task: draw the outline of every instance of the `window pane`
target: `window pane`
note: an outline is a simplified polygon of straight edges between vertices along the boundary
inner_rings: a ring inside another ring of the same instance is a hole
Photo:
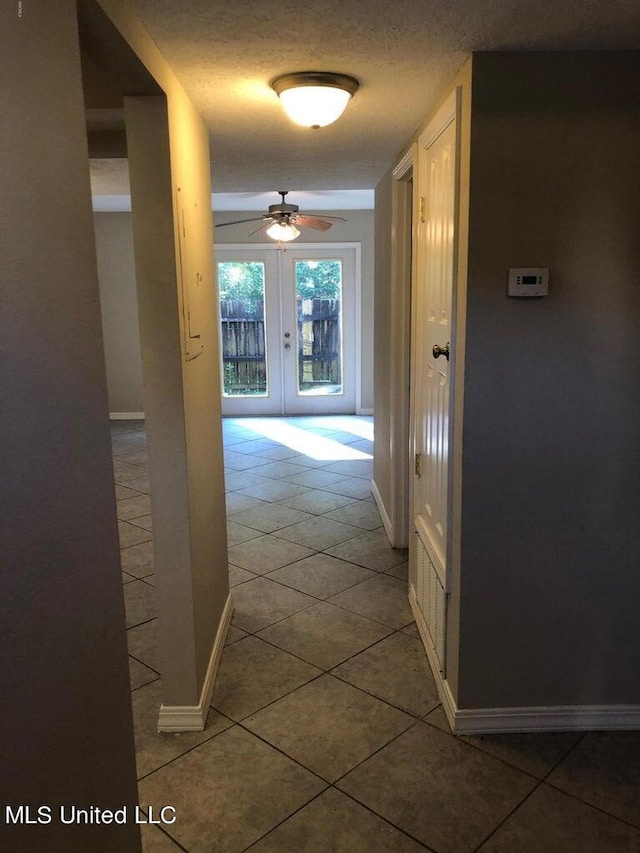
[[[223,390],[225,396],[266,396],[268,392],[267,383],[265,329],[265,267],[263,262],[248,262],[233,261],[218,263],[218,272],[223,360]]]
[[[338,260],[316,260],[295,261],[295,273],[297,321],[298,393],[306,395],[342,394],[342,348],[341,344],[342,324],[342,262]]]

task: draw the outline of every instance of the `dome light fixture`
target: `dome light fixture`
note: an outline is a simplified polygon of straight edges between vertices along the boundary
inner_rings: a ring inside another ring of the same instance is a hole
[[[266,230],[266,234],[273,239],[278,241],[287,242],[295,239],[300,235],[300,231],[294,226],[288,223],[275,222]]]
[[[359,81],[348,75],[330,72],[305,71],[282,75],[271,82],[271,86],[279,97],[288,116],[297,124],[315,129],[331,124],[343,113],[349,100],[359,88]]]

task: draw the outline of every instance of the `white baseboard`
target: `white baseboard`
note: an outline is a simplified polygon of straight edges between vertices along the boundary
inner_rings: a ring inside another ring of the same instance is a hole
[[[513,707],[466,709],[458,708],[449,686],[439,669],[436,655],[428,633],[424,617],[418,605],[415,590],[409,586],[409,601],[436,683],[438,691],[449,725],[454,733],[459,735],[550,731],[625,730],[640,730],[640,705],[616,705],[594,706],[590,705]]]
[[[359,407],[361,408],[357,408],[356,413],[357,415],[366,416],[370,416],[374,414],[374,409],[372,408],[363,408]]]
[[[380,514],[383,525],[388,538],[393,547],[394,544],[394,532],[392,523],[389,517],[378,488],[374,480],[371,480],[371,491]]]
[[[125,420],[145,420],[145,416],[144,412],[110,412],[109,415],[110,420],[114,421]]]
[[[161,705],[159,712],[157,728],[159,732],[202,731],[205,727],[215,680],[231,619],[233,611],[233,602],[229,594],[224,608],[212,650],[199,701],[196,706],[171,706]]]

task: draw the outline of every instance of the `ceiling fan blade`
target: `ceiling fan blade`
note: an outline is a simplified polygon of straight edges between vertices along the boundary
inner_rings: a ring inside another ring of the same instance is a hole
[[[295,223],[320,231],[325,231],[332,227],[332,223],[320,218],[312,216],[298,214],[295,218]]]
[[[217,223],[214,227],[223,227],[233,225],[259,221],[263,220],[266,217],[263,216],[259,217],[255,217],[247,219],[240,220],[228,222]]]
[[[343,217],[327,215],[323,214],[321,218],[325,220],[339,221],[346,222],[349,221]],[[314,217],[316,215],[310,214]]]
[[[266,219],[263,224],[249,234],[248,236],[252,236],[261,231],[264,230],[272,224],[273,220],[269,217],[264,219]]]

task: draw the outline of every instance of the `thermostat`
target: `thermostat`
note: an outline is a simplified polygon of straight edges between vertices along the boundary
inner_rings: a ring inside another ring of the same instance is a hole
[[[508,296],[515,297],[539,297],[548,295],[549,283],[549,268],[510,268],[508,278]]]

